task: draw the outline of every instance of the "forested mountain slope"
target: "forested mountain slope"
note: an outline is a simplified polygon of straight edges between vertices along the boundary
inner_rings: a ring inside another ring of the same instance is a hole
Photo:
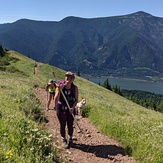
[[[5,48],[15,50],[37,61],[51,64],[66,70],[80,71],[83,73],[88,73],[94,75],[105,75],[122,76],[137,77],[154,76],[161,77],[163,70],[163,18],[156,17],[144,12],[138,12],[132,14],[120,16],[88,19],[76,17],[67,17],[59,22],[37,21],[24,19],[8,24],[0,24],[0,44]]]

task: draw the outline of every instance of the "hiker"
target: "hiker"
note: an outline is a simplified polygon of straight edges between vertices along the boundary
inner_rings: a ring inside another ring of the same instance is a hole
[[[34,70],[34,75],[37,75],[37,65],[35,61]]]
[[[69,71],[65,75],[65,79],[63,84],[58,84],[61,86],[57,87],[56,86],[56,91],[54,99],[55,100],[55,104],[54,108],[56,109],[56,113],[60,124],[60,132],[63,143],[65,148],[70,148],[72,145],[73,127],[74,117],[73,115],[75,114],[75,107],[78,101],[78,88],[77,86],[73,84],[73,82],[75,78],[74,73],[73,73]],[[62,93],[65,95],[67,101],[70,106],[70,109],[69,109],[63,96]],[[66,125],[67,123],[68,135],[68,141],[66,138]]]
[[[45,88],[45,89],[47,92],[47,100],[46,109],[48,112],[50,104],[52,99],[54,99],[55,92],[56,86],[55,81],[51,79],[50,79]]]

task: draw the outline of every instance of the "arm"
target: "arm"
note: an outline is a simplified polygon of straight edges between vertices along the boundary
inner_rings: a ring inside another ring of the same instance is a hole
[[[76,85],[75,88],[76,86],[75,91],[75,101],[73,105],[73,108],[75,108],[76,104],[77,106],[78,100],[78,87]]]
[[[48,83],[47,85],[46,83],[45,90],[46,91],[48,91],[49,87]]]
[[[58,85],[56,88],[54,99],[54,108],[56,108],[58,100],[59,100],[60,94],[60,89]]]

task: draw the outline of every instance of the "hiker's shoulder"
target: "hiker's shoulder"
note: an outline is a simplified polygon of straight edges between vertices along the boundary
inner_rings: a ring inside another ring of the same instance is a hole
[[[77,87],[77,85],[73,83],[71,84],[73,87]]]
[[[78,86],[73,83],[72,84],[71,88],[74,90],[78,90]]]

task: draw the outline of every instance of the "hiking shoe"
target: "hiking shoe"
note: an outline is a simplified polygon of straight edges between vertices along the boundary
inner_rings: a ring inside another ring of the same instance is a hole
[[[65,139],[62,140],[64,148],[67,149],[68,149],[68,147],[67,140]]]
[[[50,108],[46,108],[46,111],[50,110],[48,109]]]
[[[68,144],[68,148],[72,147],[73,146],[73,142],[72,138],[70,138]]]

